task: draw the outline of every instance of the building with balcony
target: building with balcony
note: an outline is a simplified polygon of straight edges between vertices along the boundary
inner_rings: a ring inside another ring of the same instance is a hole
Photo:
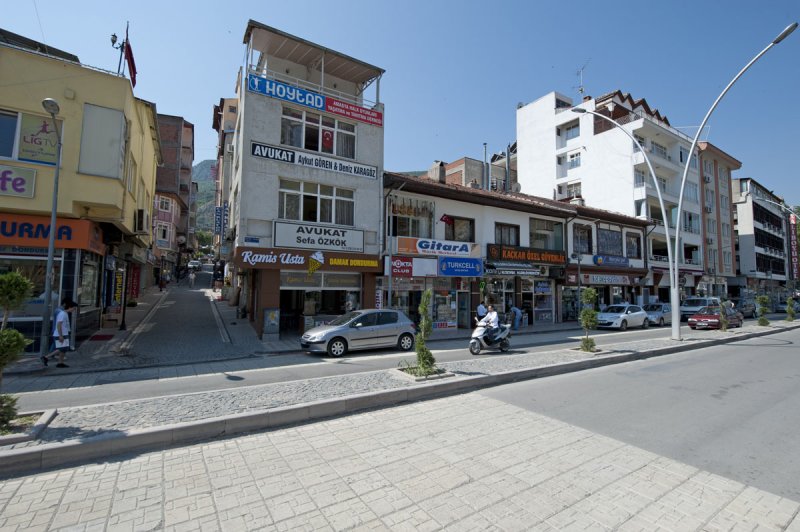
[[[0,271],[20,270],[34,282],[36,297],[14,315],[11,324],[38,340],[43,309],[47,251],[50,231],[56,231],[53,299],[68,297],[78,301],[80,311],[77,321],[78,338],[94,331],[100,325],[102,316],[120,321],[127,300],[137,298],[141,290],[153,282],[154,255],[150,249],[152,238],[151,217],[155,194],[156,168],[161,161],[155,104],[135,97],[129,80],[114,73],[81,64],[78,57],[1,29],[0,58],[0,155]],[[50,228],[56,165],[60,165],[57,205],[57,228]],[[43,98],[55,98],[60,108],[55,124],[41,106]],[[63,142],[60,162],[57,157],[58,131]]]
[[[283,331],[297,333],[314,324],[350,309],[375,306],[375,279],[380,269],[383,192],[382,180],[384,155],[383,106],[379,98],[382,69],[347,55],[251,20],[244,35],[246,65],[240,70],[236,85],[236,123],[231,142],[233,159],[229,182],[221,192],[223,209],[223,235],[227,252],[226,284],[239,293],[239,301],[261,338],[271,338]],[[366,91],[374,87],[374,100],[369,101]]]
[[[682,174],[689,155],[691,138],[671,126],[668,119],[642,99],[636,99],[617,90],[597,98],[585,97],[576,106],[611,117],[637,139],[652,163],[665,208],[662,214],[654,183],[647,166],[645,156],[624,132],[599,117],[569,112],[575,103],[563,94],[553,92],[517,109],[517,179],[524,193],[587,205],[651,221],[656,227],[648,236],[645,249],[651,267],[647,282],[662,301],[668,300],[669,282],[665,226],[673,229],[680,223],[679,271],[684,292],[689,294],[697,292],[704,270],[704,247],[701,197],[697,156],[692,156],[683,196],[681,219],[677,219]]]
[[[773,307],[784,301],[789,293],[788,283],[792,278],[791,274],[796,264],[796,235],[792,231],[792,216],[782,198],[752,178],[732,179],[732,187],[734,192],[737,274],[734,290],[738,290],[741,297],[750,297],[756,295],[769,295]]]
[[[195,246],[190,239],[194,234],[194,225],[191,219],[192,199],[192,168],[194,157],[194,132],[193,125],[180,116],[158,114],[158,125],[164,163],[157,169],[157,212],[159,217],[156,232],[156,243],[161,255],[160,268],[174,276],[178,269],[186,265]]]
[[[224,208],[223,199],[223,191],[229,191],[233,173],[234,135],[238,112],[238,98],[221,98],[219,104],[213,107],[212,127],[218,135],[216,162],[212,168],[212,177],[215,182],[215,199],[214,204],[220,211]],[[212,241],[216,257],[227,257],[230,252],[229,246],[222,233],[222,220],[220,216],[220,223],[218,227],[214,227]],[[227,195],[224,201],[227,202]]]
[[[732,172],[741,168],[742,163],[709,142],[699,142],[698,146],[700,171],[702,175],[701,179],[702,229],[705,246],[704,274],[698,284],[698,293],[725,298],[731,296],[728,287],[737,275],[737,268],[735,247],[734,214],[732,199]]]

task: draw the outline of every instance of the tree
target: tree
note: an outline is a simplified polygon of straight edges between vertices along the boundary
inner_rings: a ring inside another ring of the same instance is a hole
[[[581,297],[582,309],[580,313],[580,322],[585,332],[585,336],[581,342],[581,350],[589,352],[593,352],[596,346],[594,340],[589,337],[589,330],[597,328],[597,313],[594,309],[594,304],[597,298],[597,291],[592,288],[584,288],[581,292]]]
[[[766,316],[767,312],[769,311],[768,306],[770,303],[770,297],[766,295],[760,295],[756,297],[756,301],[759,307],[759,312],[758,325],[763,326],[768,326],[770,322],[769,321]]]
[[[786,321],[790,322],[794,321],[795,317],[795,311],[794,307],[795,303],[793,298],[789,297],[786,301],[786,312],[787,314]]]
[[[18,272],[9,272],[0,276],[0,306],[3,310],[2,326],[0,324],[0,387],[2,383],[2,374],[5,367],[19,359],[26,346],[31,343],[18,331],[14,329],[5,329],[12,310],[20,309],[31,296],[33,288],[32,282]],[[0,428],[7,428],[9,424],[16,416],[16,398],[12,396],[3,394],[0,398]]]
[[[430,375],[436,373],[437,370],[435,366],[436,362],[432,352],[426,347],[426,340],[430,336],[432,329],[431,320],[429,314],[429,308],[432,295],[431,289],[428,289],[423,292],[418,309],[421,318],[420,321],[419,330],[416,335],[415,343],[417,358],[417,369],[419,375]]]

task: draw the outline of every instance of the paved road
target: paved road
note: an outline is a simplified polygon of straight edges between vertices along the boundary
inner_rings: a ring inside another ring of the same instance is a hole
[[[480,393],[466,395],[406,405],[309,424],[0,481],[0,529],[5,530],[348,530],[614,530],[632,531],[671,530],[800,530],[797,502],[626,443]]]
[[[784,334],[757,338],[722,346],[540,380],[528,381],[485,391],[484,395],[584,428],[670,458],[800,502],[800,358],[797,346],[800,341],[800,330]]]

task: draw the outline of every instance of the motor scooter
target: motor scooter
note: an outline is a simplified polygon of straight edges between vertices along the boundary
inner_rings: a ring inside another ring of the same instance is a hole
[[[469,344],[469,350],[472,355],[478,355],[482,349],[498,349],[502,352],[507,352],[511,346],[509,339],[511,335],[511,324],[499,324],[499,329],[495,334],[491,342],[488,341],[488,336],[489,326],[482,324],[476,319],[476,327],[473,332]]]

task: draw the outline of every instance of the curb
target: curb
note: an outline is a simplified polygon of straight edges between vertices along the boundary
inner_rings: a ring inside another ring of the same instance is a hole
[[[0,452],[0,475],[23,473],[69,465],[77,462],[106,459],[116,455],[148,451],[205,440],[271,429],[405,403],[470,392],[483,388],[538,378],[563,374],[677,353],[774,334],[798,328],[799,325],[746,333],[726,338],[703,340],[664,348],[609,355],[577,361],[486,375],[467,376],[459,379],[447,379],[424,382],[405,388],[385,390],[258,411],[249,412],[149,428],[109,433],[82,439],[69,440]]]

